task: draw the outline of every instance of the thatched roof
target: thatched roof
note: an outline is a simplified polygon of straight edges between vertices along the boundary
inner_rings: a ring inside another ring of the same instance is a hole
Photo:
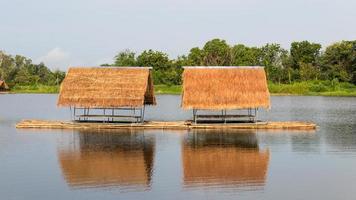
[[[0,90],[8,90],[9,88],[7,84],[4,82],[6,81],[0,80]]]
[[[153,83],[150,71],[150,68],[144,67],[77,67],[75,68],[70,68],[66,76],[61,85],[59,98],[58,101],[58,106],[70,106],[95,108],[131,107],[141,107],[144,105],[155,105],[156,103],[154,92]]]
[[[263,67],[235,67],[230,66],[226,67],[184,67],[183,78],[183,84],[182,107],[185,109],[213,109],[211,110],[230,109],[263,108],[270,108],[270,96],[267,84],[266,75]]]

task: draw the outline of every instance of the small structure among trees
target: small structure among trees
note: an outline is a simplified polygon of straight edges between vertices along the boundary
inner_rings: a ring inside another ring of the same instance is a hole
[[[90,68],[86,67],[80,67],[78,68],[70,68],[66,76],[61,85],[58,102],[58,106],[68,106],[73,109],[73,118],[77,121],[99,121],[110,122],[119,121],[121,122],[126,121],[143,122],[144,118],[145,105],[156,105],[154,93],[153,83],[151,75],[151,68],[145,67],[94,67]]]
[[[210,120],[208,121],[222,121],[226,123],[228,121],[235,121],[243,119],[248,121],[255,122],[257,117],[257,112],[259,108],[270,108],[270,96],[267,84],[266,75],[263,67],[236,67],[238,66],[214,67],[200,66],[198,67],[184,67],[183,78],[183,86],[182,105],[183,109],[193,109],[193,118],[194,122]],[[199,114],[198,111],[215,111],[219,111],[219,114]],[[240,110],[245,110],[246,113],[242,114]]]
[[[0,91],[5,91],[9,90],[9,88],[7,84],[4,82],[6,81],[0,80]]]

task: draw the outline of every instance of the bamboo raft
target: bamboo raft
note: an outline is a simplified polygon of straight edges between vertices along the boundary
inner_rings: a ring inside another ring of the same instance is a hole
[[[23,120],[16,125],[16,128],[21,129],[37,128],[38,129],[181,129],[185,130],[194,129],[245,129],[286,130],[315,130],[317,126],[315,123],[309,122],[292,121],[286,122],[267,122],[245,123],[237,123],[215,124],[195,124],[190,121],[173,121],[169,122],[159,121],[146,121],[143,123],[105,123],[83,122],[61,121],[39,120]]]

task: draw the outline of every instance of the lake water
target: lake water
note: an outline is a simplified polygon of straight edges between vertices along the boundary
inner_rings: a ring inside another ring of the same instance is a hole
[[[0,200],[20,199],[34,200],[45,199],[225,199],[269,199],[274,200],[283,199],[355,199],[356,191],[356,98],[287,96],[281,97],[272,97],[272,110],[260,113],[261,120],[292,120],[315,121],[320,127],[316,132],[288,131],[273,132],[259,131],[172,131],[152,130],[130,131],[109,131],[103,132],[91,131],[51,130],[16,130],[15,125],[20,119],[70,119],[69,109],[60,109],[56,107],[56,95],[22,95],[0,95]],[[191,118],[191,112],[180,110],[180,96],[168,95],[157,96],[159,106],[146,108],[146,120],[182,120]]]

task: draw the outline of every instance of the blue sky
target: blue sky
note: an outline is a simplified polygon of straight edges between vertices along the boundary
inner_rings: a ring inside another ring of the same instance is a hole
[[[149,0],[131,0],[127,1],[115,0],[0,0],[0,49],[10,54],[20,54],[29,57],[35,62],[44,62],[52,69],[65,69],[69,66],[93,66],[107,62],[111,63],[114,56],[119,50],[130,49],[138,53],[145,49],[152,49],[167,52],[171,58],[187,53],[194,46],[202,47],[206,41],[215,38],[221,38],[232,44],[240,43],[248,45],[260,46],[266,43],[279,43],[287,49],[292,41],[309,40],[325,45],[342,40],[356,40],[356,0],[300,0],[296,1],[280,0]]]

